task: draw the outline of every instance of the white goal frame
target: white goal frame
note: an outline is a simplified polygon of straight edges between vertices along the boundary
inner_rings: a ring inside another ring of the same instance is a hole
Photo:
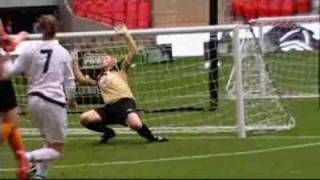
[[[248,22],[251,24],[257,24],[258,26],[257,36],[257,40],[260,46],[262,55],[265,53],[265,49],[263,27],[264,25],[269,24],[271,25],[278,22],[278,23],[289,22],[297,23],[302,22],[315,22],[320,21],[320,16],[318,15],[307,15],[305,16],[290,16],[272,17],[253,19]],[[291,99],[296,98],[319,98],[319,94],[309,94],[307,95],[282,95],[281,98]],[[267,77],[267,73],[264,70],[265,65],[263,61],[263,60],[260,59],[259,64],[260,62],[261,69],[260,74],[261,72],[261,84],[260,88],[265,89],[265,84],[264,82]],[[233,67],[229,77],[228,82],[225,88],[226,91],[230,91],[230,90],[232,86],[232,82],[234,81],[235,73],[235,67]],[[241,40],[240,46],[241,50],[245,45],[245,41]],[[248,26],[243,26],[245,30],[250,28],[249,24]],[[266,98],[275,98],[271,96],[267,97],[266,95]],[[245,55],[242,54],[242,59]],[[232,96],[231,93],[230,96]]]
[[[152,35],[171,34],[194,33],[206,33],[222,31],[231,31],[233,34],[233,38],[232,42],[233,46],[233,52],[232,54],[234,62],[234,68],[231,72],[235,75],[231,75],[235,80],[235,86],[236,92],[235,96],[236,106],[236,113],[237,121],[234,126],[208,126],[186,127],[170,127],[150,128],[156,133],[204,133],[227,132],[237,132],[239,138],[244,138],[247,136],[246,132],[252,130],[258,129],[263,131],[274,130],[284,130],[291,129],[294,125],[275,127],[266,126],[264,127],[252,127],[246,126],[245,119],[243,85],[241,58],[241,51],[240,30],[250,28],[250,26],[242,24],[234,24],[230,25],[207,26],[191,27],[167,28],[160,28],[137,30],[130,30],[129,32],[133,35]],[[113,36],[118,34],[114,31],[92,31],[90,32],[74,32],[58,33],[56,37],[58,39],[76,38],[91,37],[108,37]],[[69,135],[97,134],[83,128],[73,128],[68,130]],[[35,129],[31,129],[22,129],[23,133],[30,135],[38,135],[38,131]],[[115,128],[116,132],[120,134],[124,134],[133,133],[127,128]],[[29,36],[29,40],[36,40],[41,39],[41,34],[34,34]],[[264,18],[263,21],[279,20],[279,18]],[[294,19],[298,17],[293,17]]]
[[[156,133],[206,133],[229,132],[238,132],[238,136],[242,138],[246,137],[246,131],[244,119],[244,111],[242,110],[243,106],[243,102],[241,92],[242,86],[241,75],[238,76],[237,87],[240,92],[238,93],[237,102],[237,125],[233,126],[208,126],[186,127],[170,127],[150,128]],[[172,34],[195,33],[206,33],[222,31],[232,31],[235,35],[239,34],[239,29],[247,26],[239,24],[234,24],[230,25],[207,26],[189,27],[167,28],[158,28],[138,30],[129,30],[130,34],[135,35],[151,35]],[[75,32],[57,33],[56,39],[78,38],[91,37],[98,37],[102,36],[105,37],[117,35],[116,31],[92,31],[90,32]],[[241,70],[240,53],[238,50],[240,45],[239,42],[239,38],[235,37],[233,39],[233,45],[234,47],[233,54],[236,66],[237,71],[241,74]],[[68,130],[68,134],[72,135],[89,134],[96,134],[90,131],[83,128],[79,129],[73,128]],[[36,129],[22,128],[23,132],[29,135],[37,135],[38,133]],[[127,128],[115,128],[116,132],[120,134],[127,134],[132,132]],[[41,39],[41,34],[34,34],[29,36],[29,40],[37,40]]]

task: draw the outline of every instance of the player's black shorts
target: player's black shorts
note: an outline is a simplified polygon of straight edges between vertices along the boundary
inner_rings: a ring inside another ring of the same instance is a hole
[[[127,126],[126,120],[129,113],[137,111],[136,110],[136,104],[134,100],[130,98],[123,98],[116,102],[111,104],[107,104],[103,107],[97,108],[95,110],[101,117],[106,125],[117,124],[121,124],[125,126]]]
[[[6,112],[13,108],[17,106],[17,102],[14,89],[11,81],[9,80],[0,80],[0,112]]]

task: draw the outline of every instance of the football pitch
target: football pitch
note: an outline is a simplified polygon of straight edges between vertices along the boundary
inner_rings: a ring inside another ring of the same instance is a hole
[[[98,144],[99,136],[69,136],[67,139],[65,153],[63,159],[53,162],[49,174],[49,178],[97,178],[116,179],[120,178],[157,179],[181,178],[185,179],[248,178],[319,178],[320,174],[318,168],[320,161],[318,157],[320,146],[320,112],[318,101],[314,100],[297,100],[289,102],[289,110],[296,117],[297,125],[294,129],[288,131],[262,135],[250,135],[245,139],[240,139],[231,134],[203,134],[199,135],[181,134],[170,134],[171,142],[163,143],[148,143],[143,139],[134,134],[118,136],[108,144]],[[1,161],[0,178],[15,178],[14,170],[15,162],[11,153],[7,147],[0,147],[5,151],[1,151]],[[40,147],[41,141],[39,137],[26,137],[25,142],[28,149]]]
[[[264,134],[248,134],[247,139],[239,139],[235,133],[212,134],[208,133],[192,134],[168,134],[170,141],[163,143],[148,143],[136,134],[118,135],[107,144],[98,144],[99,136],[95,135],[67,136],[64,158],[51,163],[48,178],[70,178],[74,179],[83,178],[124,179],[220,179],[224,178],[231,179],[239,178],[250,179],[264,178],[273,179],[286,178],[296,178],[303,179],[320,177],[319,167],[320,161],[319,155],[320,147],[320,110],[318,98],[300,99],[282,99],[287,111],[295,118],[296,126],[291,130],[279,132],[272,132]],[[284,64],[277,64],[274,77],[277,81],[281,91],[296,90],[293,92],[317,93],[317,85],[313,83],[317,81],[318,65],[310,62],[302,63],[301,58],[286,58],[292,60]],[[194,125],[195,117],[207,120],[208,112],[188,114],[190,112],[177,112],[186,115],[170,116],[170,112],[160,112],[152,117],[146,114],[147,124],[154,128],[159,121],[152,121],[154,116],[164,116],[173,119],[169,121],[167,118],[161,119],[161,123],[165,125],[170,122],[190,121],[190,125]],[[7,146],[2,146],[0,153],[0,179],[15,178],[15,162],[12,154]],[[34,137],[23,137],[28,151],[40,147],[42,140],[38,136]],[[154,74],[153,78],[160,77],[164,78],[175,77],[183,73],[181,69],[175,71],[171,69],[171,74]],[[185,77],[180,81],[170,82],[167,86],[172,87],[187,84],[190,77]],[[150,106],[149,108],[159,107],[163,108],[167,106],[167,102],[153,101],[156,103],[145,104]],[[79,115],[71,117],[70,127],[79,128]],[[139,91],[146,90],[152,93],[153,87],[144,85],[136,84],[135,88]],[[170,96],[174,99],[176,95],[169,92],[156,94],[162,98]],[[191,99],[183,99],[174,102],[175,106],[184,104]],[[140,74],[137,67],[133,77],[146,77],[146,74]],[[202,70],[196,78],[206,79],[208,74],[201,74]],[[195,90],[187,88],[180,92],[187,94]],[[207,88],[207,84],[200,84],[199,91]],[[143,94],[138,95],[138,103],[144,100]],[[228,77],[231,65],[228,69],[223,77]],[[308,56],[318,57],[318,51]],[[292,82],[283,78],[287,77],[291,77]],[[227,116],[234,116],[231,110]],[[161,88],[156,82],[153,86]],[[202,67],[203,60],[197,66]],[[163,68],[168,68],[166,64],[162,64]],[[155,96],[151,96],[145,99],[156,98]],[[191,72],[186,67],[184,71]],[[197,100],[204,102],[201,97]],[[302,72],[309,72],[303,76]],[[226,108],[232,107],[228,104]],[[287,67],[290,62],[290,68]]]

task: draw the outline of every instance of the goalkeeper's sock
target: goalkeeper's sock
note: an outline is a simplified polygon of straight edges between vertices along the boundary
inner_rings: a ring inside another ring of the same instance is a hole
[[[103,122],[92,122],[88,123],[82,125],[89,129],[94,131],[104,133],[106,131],[107,131],[108,128],[106,126]]]
[[[29,152],[26,153],[26,156],[29,161],[34,162],[41,162],[50,160],[54,160],[60,158],[61,156],[60,152],[59,152],[52,148],[40,148],[42,149],[37,149],[33,151]]]
[[[113,129],[112,129],[108,127],[107,126],[104,132],[104,133],[101,138],[100,143],[106,143],[112,138],[116,135]]]
[[[143,124],[141,128],[136,130],[139,135],[145,138],[150,141],[154,141],[155,139],[155,137],[148,127],[144,124]]]

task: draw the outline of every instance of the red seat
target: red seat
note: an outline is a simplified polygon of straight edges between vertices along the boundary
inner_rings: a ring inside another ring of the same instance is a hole
[[[283,0],[282,4],[283,6],[282,5],[281,15],[284,16],[289,16],[294,14],[295,12],[295,1],[291,0]]]
[[[257,18],[257,4],[256,0],[243,0],[243,12],[245,20],[248,20]]]
[[[151,26],[151,4],[150,0],[140,0],[138,6],[138,25],[137,23],[138,28],[147,28]]]
[[[125,15],[126,5],[126,1],[124,0],[111,0],[113,6],[112,7],[113,11],[114,25],[116,25],[120,23],[125,23]]]
[[[269,6],[270,0],[258,0],[257,5],[257,16],[260,17],[266,17],[270,15]]]
[[[281,14],[281,12],[282,0],[270,0],[269,8],[270,16],[280,16]]]
[[[139,0],[128,0],[127,3],[126,8],[127,6],[126,11],[126,21],[125,21],[127,26],[129,29],[133,29],[137,28],[138,22],[138,10]]]
[[[235,18],[239,17],[243,17],[243,0],[233,0],[232,3],[232,11]]]
[[[107,24],[112,25],[114,20],[113,19],[113,14],[114,14],[112,6],[112,1],[108,0],[106,0],[103,6],[102,6],[104,10],[102,13],[102,17],[103,19],[102,21]]]
[[[309,0],[296,0],[296,7],[297,13],[306,13],[310,11],[311,9],[311,1]]]

